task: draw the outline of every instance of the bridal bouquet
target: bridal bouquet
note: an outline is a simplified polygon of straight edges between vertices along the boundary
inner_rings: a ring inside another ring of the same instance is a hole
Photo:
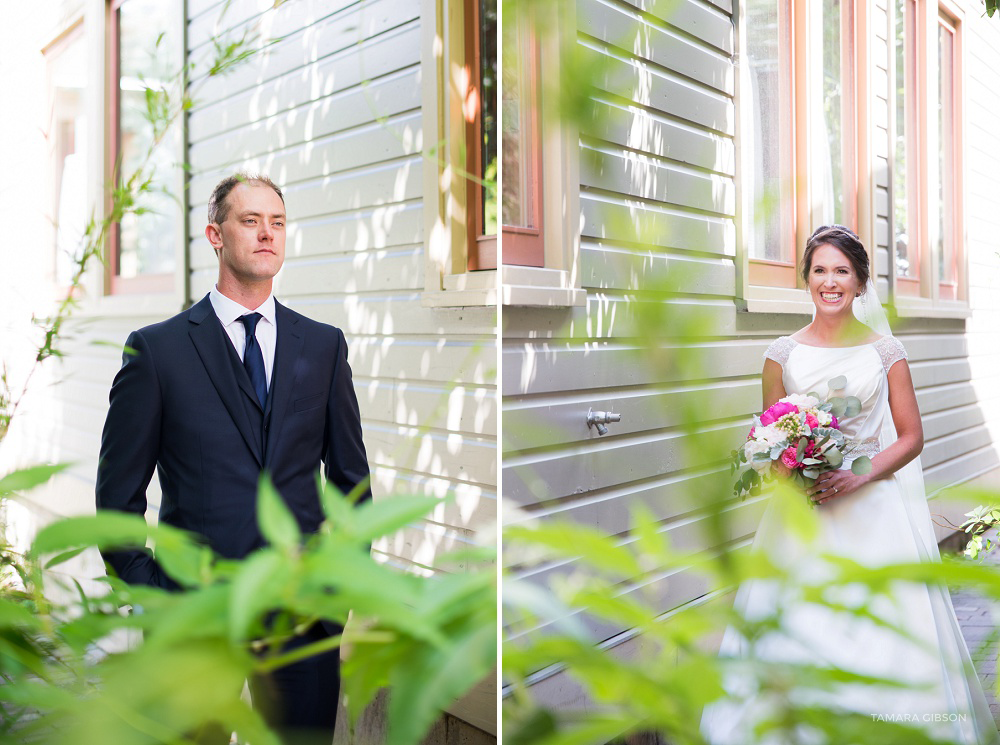
[[[844,452],[849,444],[839,425],[838,417],[855,416],[861,411],[861,401],[855,397],[831,397],[823,402],[816,393],[794,394],[782,398],[759,416],[754,417],[753,425],[743,446],[733,452],[732,471],[735,475],[734,496],[758,495],[762,481],[782,477],[787,478],[803,489],[812,484],[821,473],[840,468],[844,460]],[[869,472],[871,460],[863,456],[852,462],[852,471],[859,474]],[[831,392],[846,388],[846,377],[839,376],[828,382]]]

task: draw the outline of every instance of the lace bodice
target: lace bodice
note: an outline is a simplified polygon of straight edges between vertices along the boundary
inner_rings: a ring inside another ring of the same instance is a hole
[[[907,352],[901,342],[895,336],[884,336],[870,345],[859,345],[863,346],[873,346],[878,353],[882,363],[883,370],[887,372],[894,363],[902,359],[908,359]],[[793,349],[799,346],[809,346],[800,344],[790,336],[782,336],[771,343],[764,354],[765,358],[772,359],[784,368]],[[841,349],[856,349],[859,347],[847,347]],[[810,347],[816,349],[820,347]]]
[[[843,375],[847,382],[845,389],[834,394],[840,396],[855,396],[861,401],[862,407],[858,415],[840,420],[840,428],[852,443],[847,456],[871,455],[878,452],[883,423],[891,415],[888,405],[888,371],[897,361],[908,358],[905,349],[896,337],[885,336],[869,344],[838,348],[818,347],[799,343],[790,337],[781,337],[771,344],[764,355],[782,366],[782,382],[786,394],[817,393],[823,400],[830,395],[829,380]]]

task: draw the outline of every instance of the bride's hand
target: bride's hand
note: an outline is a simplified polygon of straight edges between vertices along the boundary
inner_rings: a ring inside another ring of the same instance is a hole
[[[806,490],[807,495],[815,504],[823,504],[828,500],[845,496],[864,486],[868,481],[868,477],[856,475],[851,470],[834,470],[822,473],[813,485]]]

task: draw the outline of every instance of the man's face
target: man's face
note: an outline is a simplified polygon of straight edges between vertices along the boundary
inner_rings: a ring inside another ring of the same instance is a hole
[[[285,253],[285,213],[283,201],[269,186],[240,183],[226,196],[229,209],[225,220],[221,225],[210,224],[205,232],[217,252],[220,263],[220,280],[231,279],[246,284],[273,278],[281,268]]]

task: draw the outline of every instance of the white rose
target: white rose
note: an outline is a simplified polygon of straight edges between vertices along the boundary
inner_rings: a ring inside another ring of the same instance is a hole
[[[753,469],[759,473],[763,473],[769,469],[772,461],[769,459],[753,460],[752,458],[750,461],[750,465]]]
[[[791,394],[781,399],[781,401],[790,403],[796,406],[801,410],[813,408],[819,404],[819,400],[815,397],[801,394]]]
[[[830,412],[822,411],[818,411],[816,414],[817,421],[819,422],[821,426],[829,426],[832,422],[832,415]]]
[[[775,445],[782,444],[786,438],[786,433],[772,425],[756,428],[754,435],[754,439],[761,443],[766,444],[768,450]]]

